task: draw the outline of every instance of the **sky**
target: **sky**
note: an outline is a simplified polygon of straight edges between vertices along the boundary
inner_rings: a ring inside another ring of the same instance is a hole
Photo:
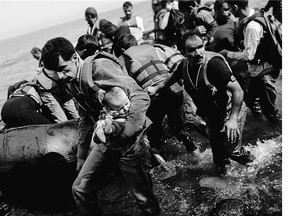
[[[51,1],[43,0],[34,0],[30,1],[24,0],[0,0],[0,40],[1,40],[20,35],[41,29],[78,19],[84,18],[84,12],[87,7],[91,6],[95,7],[98,12],[102,12],[113,9],[119,7],[121,8],[125,0],[88,0],[84,1],[76,0],[72,1],[66,0],[49,0]],[[145,0],[131,0],[132,3],[140,2]]]

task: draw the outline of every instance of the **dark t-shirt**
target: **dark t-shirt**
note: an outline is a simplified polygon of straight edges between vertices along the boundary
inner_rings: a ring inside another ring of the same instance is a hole
[[[224,90],[229,82],[230,81],[234,81],[234,77],[232,73],[232,72],[224,61],[219,57],[214,57],[208,62],[207,69],[207,77],[209,82],[213,85],[219,90]],[[173,80],[177,81],[183,78],[183,62],[185,61],[182,61],[175,72],[173,74]],[[194,71],[193,74],[190,74],[193,81],[195,84],[196,75],[197,77],[196,71]],[[186,71],[186,66],[185,69]]]
[[[221,91],[226,89],[226,87],[229,82],[234,80],[234,77],[230,77],[233,75],[231,71],[228,67],[226,63],[221,59],[216,57],[217,58],[213,57],[209,62],[207,66],[207,77],[210,83],[216,87],[217,89]]]

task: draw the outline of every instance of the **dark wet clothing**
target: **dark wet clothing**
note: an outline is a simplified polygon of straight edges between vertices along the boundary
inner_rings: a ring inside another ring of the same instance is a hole
[[[184,114],[183,99],[183,91],[175,92],[169,88],[164,90],[157,96],[151,98],[151,104],[147,112],[147,116],[151,119],[153,123],[150,130],[148,131],[148,135],[151,147],[158,147],[161,143],[161,139],[164,133],[162,125],[164,119],[167,114],[168,124],[177,137],[180,132],[184,130],[185,126]],[[178,140],[181,141],[181,139]]]
[[[16,127],[28,125],[49,124],[51,123],[45,116],[41,114],[39,105],[34,99],[29,96],[14,96],[16,97],[12,97],[5,102],[2,108],[1,112],[1,116],[3,120],[3,121],[6,125],[6,128]]]
[[[233,144],[227,141],[227,137],[226,132],[222,130],[225,122],[229,119],[231,110],[231,95],[227,93],[226,89],[227,85],[230,81],[234,82],[235,79],[231,71],[225,62],[223,57],[216,53],[206,51],[204,61],[197,74],[197,70],[193,70],[187,65],[188,61],[183,61],[176,72],[175,70],[175,80],[182,78],[184,79],[184,87],[195,103],[197,107],[197,114],[206,120],[207,128],[207,132],[213,152],[213,160],[216,165],[222,165],[228,157],[233,158],[241,157],[245,152],[242,146],[242,133],[246,118],[246,108],[244,104],[238,116],[238,125],[240,133],[239,135],[239,139]],[[206,70],[207,76],[206,78],[204,74],[205,70],[205,65],[207,66]],[[206,79],[208,78],[208,83]]]

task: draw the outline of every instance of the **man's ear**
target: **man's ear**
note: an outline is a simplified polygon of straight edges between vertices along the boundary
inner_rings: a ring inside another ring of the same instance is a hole
[[[233,3],[232,8],[234,11],[238,11],[238,5],[234,4]]]
[[[71,60],[77,61],[78,59],[78,57],[76,53],[74,53],[71,58]]]

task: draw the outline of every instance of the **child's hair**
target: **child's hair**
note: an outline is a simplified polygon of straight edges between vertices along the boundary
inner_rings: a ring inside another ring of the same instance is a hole
[[[85,55],[88,56],[95,54],[95,53],[99,48],[99,44],[97,38],[95,36],[87,34],[80,36],[76,45],[75,48],[76,51],[81,51],[86,50]]]
[[[33,47],[31,51],[31,55],[32,54],[39,52],[41,53],[42,52],[40,48],[36,47]]]
[[[124,90],[120,87],[114,86],[116,87],[110,87],[112,88],[108,89],[104,95],[103,101],[106,106],[107,104],[107,102],[112,100],[116,98],[119,98],[122,92],[124,92],[126,94],[125,90]]]

